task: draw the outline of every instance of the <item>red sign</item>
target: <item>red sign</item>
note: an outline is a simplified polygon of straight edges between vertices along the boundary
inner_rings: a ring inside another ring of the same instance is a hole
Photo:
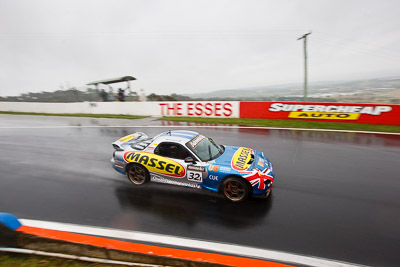
[[[251,118],[274,119],[321,121],[362,123],[392,125],[400,125],[400,105],[372,104],[344,103],[330,103],[300,102],[256,102],[240,102],[240,118]]]

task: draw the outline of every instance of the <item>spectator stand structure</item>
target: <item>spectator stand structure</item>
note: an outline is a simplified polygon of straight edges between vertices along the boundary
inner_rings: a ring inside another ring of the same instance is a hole
[[[123,89],[125,93],[125,100],[128,101],[137,101],[138,97],[137,93],[131,90],[130,81],[135,80],[137,79],[132,76],[122,76],[124,77],[120,77],[109,79],[91,82],[85,85],[90,86],[94,85],[98,94],[99,98],[101,96],[100,92],[99,85],[103,84],[108,86],[109,90],[108,95],[108,101],[114,101],[117,99],[118,91],[115,94],[111,85],[112,84],[124,82],[128,83],[125,89]]]

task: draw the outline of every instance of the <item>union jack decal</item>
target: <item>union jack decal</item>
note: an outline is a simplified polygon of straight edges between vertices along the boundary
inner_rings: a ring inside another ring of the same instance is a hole
[[[258,183],[258,189],[265,189],[268,182],[267,181],[273,182],[274,178],[272,174],[272,170],[268,168],[267,168],[262,171],[261,171],[258,169],[254,169],[250,172],[245,172],[250,174],[243,176],[246,180],[248,180],[253,187],[257,185]]]

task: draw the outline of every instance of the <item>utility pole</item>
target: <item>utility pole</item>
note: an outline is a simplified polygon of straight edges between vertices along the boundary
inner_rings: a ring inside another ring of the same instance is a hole
[[[308,86],[307,75],[307,36],[311,34],[311,32],[310,32],[306,34],[305,34],[301,37],[296,40],[299,40],[304,39],[304,102],[308,101],[307,100],[307,92]]]

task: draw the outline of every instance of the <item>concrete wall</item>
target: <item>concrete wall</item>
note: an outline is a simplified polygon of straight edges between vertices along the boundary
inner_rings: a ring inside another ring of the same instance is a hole
[[[197,117],[222,118],[249,118],[272,119],[297,120],[324,121],[337,122],[360,123],[391,125],[400,125],[400,105],[363,104],[357,103],[335,103],[271,102],[255,101],[251,102],[241,101],[177,101],[175,102],[88,102],[66,103],[45,103],[23,102],[0,102],[0,111],[44,113],[57,113],[66,114],[71,113],[94,114],[116,114],[146,116],[174,116]],[[278,110],[278,106],[283,108]]]
[[[66,103],[46,103],[24,102],[0,102],[0,111],[21,112],[48,113],[67,113],[102,114],[118,114],[131,115],[154,116],[189,116],[204,117],[239,118],[239,101],[232,102],[222,101],[199,101],[197,102],[88,102]]]

